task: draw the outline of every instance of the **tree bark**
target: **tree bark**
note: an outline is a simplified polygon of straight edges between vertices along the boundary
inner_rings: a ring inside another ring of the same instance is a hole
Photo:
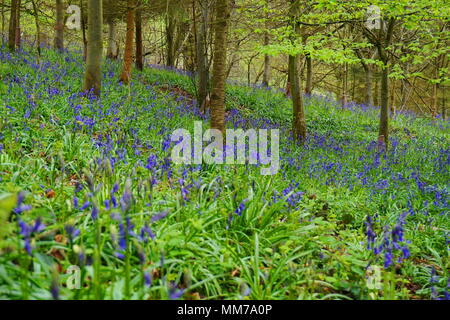
[[[293,137],[296,142],[304,143],[306,139],[307,133],[304,105],[298,67],[299,61],[299,55],[289,55],[289,74],[288,76],[290,85],[291,95],[293,106]],[[299,25],[297,20],[298,16],[298,2],[295,0],[290,0],[290,19],[295,35],[299,35]]]
[[[9,30],[8,44],[9,50],[14,51],[15,51],[16,45],[16,38],[17,18],[17,14],[19,2],[19,0],[11,0],[11,9],[10,13]]]
[[[113,18],[109,18],[108,21],[108,41],[107,58],[112,60],[116,60],[118,57],[118,48],[116,36],[116,24]]]
[[[342,92],[341,103],[343,107],[348,104],[348,63],[344,63],[343,68],[342,87]]]
[[[36,44],[38,56],[39,58],[41,55],[41,33],[40,28],[38,11],[37,7],[36,2],[35,0],[32,0],[33,12],[35,21],[36,31]]]
[[[83,0],[80,0],[80,5],[81,17],[81,24],[83,43],[83,58],[85,62],[87,58],[87,50],[88,43],[86,33],[86,25],[84,17],[85,15],[83,3]]]
[[[140,71],[142,71],[144,67],[143,56],[143,49],[142,28],[142,9],[138,8],[136,11],[136,63],[136,68]]]
[[[56,0],[56,23],[55,28],[56,32],[54,44],[56,50],[63,51],[64,47],[64,13],[63,0]]]
[[[166,38],[166,65],[170,67],[174,67],[175,65],[175,31],[176,25],[173,10],[172,8],[167,8],[166,17],[166,24],[165,28]],[[167,5],[169,5],[168,2]]]
[[[197,98],[199,106],[201,106],[203,112],[206,112],[207,107],[206,103],[206,99],[208,95],[209,89],[209,81],[208,54],[206,40],[207,35],[208,31],[209,9],[208,4],[208,0],[201,0],[201,25],[198,32],[197,37],[197,63],[198,85],[198,94]]]
[[[313,86],[313,68],[312,59],[310,54],[307,54],[306,57],[306,81],[305,92],[307,95],[311,95],[312,94]]]
[[[373,74],[371,66],[367,65],[364,66],[365,74],[365,102],[368,106],[372,106],[374,105],[373,92]]]
[[[127,10],[127,23],[126,42],[125,46],[124,59],[122,73],[119,80],[128,85],[131,79],[133,57],[134,33],[135,25],[134,27],[136,5],[134,0],[128,0],[127,5],[128,9]]]
[[[1,30],[2,41],[2,45],[4,45],[5,41],[5,16],[4,12],[5,8],[5,0],[2,0],[2,8],[1,15],[2,19]]]
[[[380,118],[379,135],[378,139],[380,144],[384,141],[384,147],[387,148],[389,144],[389,73],[390,73],[388,52],[386,52],[386,49],[391,43],[392,38],[396,21],[395,18],[390,18],[386,30],[385,35],[382,40],[377,43],[378,52],[380,59],[383,63],[381,79],[381,91],[380,95],[381,109]],[[384,28],[384,21],[382,21],[382,31]]]
[[[16,47],[19,48],[21,47],[21,14],[20,10],[21,4],[21,0],[18,0],[18,5],[16,15],[16,20],[17,18],[16,24],[16,28],[15,37]]]
[[[101,91],[101,75],[102,54],[103,50],[102,43],[102,36],[103,14],[102,1],[96,0],[88,0],[88,42],[87,55],[86,70],[84,82],[84,90],[87,91],[92,90],[95,95],[99,98]]]
[[[214,57],[212,81],[211,106],[211,128],[220,130],[223,133],[225,133],[225,97],[226,75],[228,24],[230,16],[230,11],[229,0],[216,0],[216,13],[215,28],[214,51]]]
[[[270,55],[266,54],[265,53],[264,60],[263,83],[263,85],[268,86],[270,85],[271,75],[271,59]],[[269,15],[267,12],[266,16],[266,20],[265,25],[266,30],[264,34],[264,46],[268,46],[270,43],[270,35],[268,30],[269,28]],[[265,7],[268,8],[269,2],[268,0],[265,3]]]

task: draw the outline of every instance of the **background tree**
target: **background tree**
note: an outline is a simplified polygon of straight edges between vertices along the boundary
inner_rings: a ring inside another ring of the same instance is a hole
[[[55,48],[61,51],[64,49],[64,26],[65,28],[64,15],[65,9],[64,7],[63,0],[56,0],[56,18],[55,31],[56,29],[55,36],[55,40],[54,42]]]
[[[101,70],[103,49],[102,38],[103,13],[102,10],[102,1],[94,0],[88,0],[88,41],[87,56],[85,77],[83,90],[87,91],[92,90],[95,95],[99,97],[101,92],[101,78],[102,74]]]
[[[127,0],[127,27],[124,57],[122,72],[119,80],[126,84],[130,82],[131,78],[133,57],[134,38],[135,26],[134,21],[135,23],[135,18],[136,4],[135,0]]]

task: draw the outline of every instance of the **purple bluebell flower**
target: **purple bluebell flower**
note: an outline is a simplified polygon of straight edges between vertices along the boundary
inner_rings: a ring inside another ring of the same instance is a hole
[[[166,210],[164,211],[154,215],[151,219],[152,224],[153,223],[159,221],[163,219],[169,214],[169,210]]]
[[[151,287],[153,281],[151,273],[147,272],[145,273],[144,274],[144,282],[147,287]]]

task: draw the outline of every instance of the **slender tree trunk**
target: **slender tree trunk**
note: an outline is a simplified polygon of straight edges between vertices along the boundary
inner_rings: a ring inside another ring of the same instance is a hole
[[[266,54],[264,57],[264,62],[263,81],[263,85],[267,86],[267,88],[270,84],[271,78],[271,56]]]
[[[389,64],[389,57],[386,49],[391,43],[392,38],[396,22],[395,18],[390,18],[388,22],[386,30],[384,39],[376,45],[380,59],[383,64],[382,68],[381,83],[381,94],[380,92],[381,100],[381,109],[380,118],[379,135],[378,140],[381,147],[384,142],[384,148],[387,148],[389,144],[389,75],[390,71]],[[384,28],[384,21],[382,21],[382,31]]]
[[[214,59],[212,81],[211,106],[212,113],[211,114],[211,128],[220,130],[223,133],[225,133],[225,92],[226,80],[227,48],[228,26],[230,15],[230,9],[229,0],[216,0],[216,13],[215,28],[214,51]]]
[[[19,48],[21,47],[21,14],[20,10],[21,4],[21,0],[18,0],[18,5],[16,15],[16,20],[17,18],[16,24],[16,28],[15,37],[16,47]]]
[[[374,81],[375,79],[374,88],[374,95],[373,97],[375,106],[380,106],[380,75],[378,71],[378,69],[375,74],[372,74],[375,76]]]
[[[365,102],[368,106],[372,106],[374,105],[373,92],[373,74],[372,69],[370,65],[363,65],[365,72]]]
[[[56,23],[55,28],[56,32],[54,44],[56,50],[63,51],[64,47],[64,13],[63,0],[56,0]]]
[[[343,68],[342,90],[342,95],[341,102],[342,106],[345,106],[348,102],[348,63],[344,63]]]
[[[108,41],[107,58],[112,60],[116,60],[118,57],[118,48],[116,36],[116,24],[113,18],[109,18],[108,21]]]
[[[175,65],[175,31],[176,25],[174,16],[173,9],[168,7],[167,9],[166,16],[166,24],[165,28],[166,38],[166,65],[170,67],[176,66]]]
[[[134,25],[136,5],[135,0],[128,0],[127,5],[128,9],[127,10],[127,23],[126,42],[125,46],[124,59],[122,73],[119,80],[126,84],[130,82],[131,78],[133,57],[134,35],[134,31],[135,27]]]
[[[81,24],[83,43],[83,58],[85,62],[87,58],[88,42],[86,34],[86,25],[84,17],[85,17],[85,13],[83,4],[83,0],[80,0],[79,4],[80,6],[81,20]]]
[[[208,95],[209,89],[208,54],[206,40],[207,35],[208,31],[209,9],[208,4],[209,6],[208,0],[202,0],[201,3],[201,25],[198,32],[197,37],[197,63],[198,85],[198,96],[197,98],[199,106],[201,106],[203,112],[206,112],[207,107],[206,100]]]
[[[11,9],[10,14],[9,29],[8,46],[11,51],[15,51],[16,45],[16,38],[17,18],[17,14],[19,2],[19,0],[11,0]]]
[[[294,139],[298,142],[304,142],[306,139],[307,131],[306,124],[304,107],[304,103],[301,91],[301,86],[298,68],[299,55],[289,56],[289,68],[290,78],[291,96],[293,104],[293,129]]]
[[[312,94],[313,84],[313,68],[312,59],[310,54],[307,54],[306,57],[306,81],[305,92],[307,95],[311,95]]]
[[[264,63],[263,80],[263,84],[264,86],[268,86],[270,85],[271,75],[271,59],[270,55],[266,54],[265,53],[264,59]],[[268,46],[270,43],[270,36],[268,31],[266,31],[264,35],[264,46]],[[266,29],[268,29],[268,20],[266,20]],[[268,17],[265,18],[268,19]]]
[[[289,76],[288,74],[293,105],[293,135],[296,142],[304,143],[306,139],[307,133],[306,121],[305,116],[304,103],[302,95],[301,82],[299,74],[299,55],[289,55]],[[297,21],[297,17],[299,12],[298,3],[296,0],[290,0],[290,15],[291,22],[295,35],[299,34],[300,29]]]
[[[271,59],[270,55],[266,54],[265,53],[264,60],[263,82],[263,85],[268,86],[270,85],[271,77]],[[270,35],[268,29],[269,31],[270,25],[270,17],[268,12],[269,4],[269,0],[266,0],[264,4],[265,8],[265,10],[267,10],[267,13],[265,17],[266,18],[265,22],[265,26],[266,30],[264,34],[264,46],[268,46],[270,43]]]
[[[439,85],[440,84],[436,83],[434,84],[433,85],[433,99],[432,110],[432,114],[433,118],[436,118],[438,115],[439,114],[438,109],[438,93]]]
[[[196,45],[195,36],[197,32],[196,31],[196,25],[195,20],[192,26],[192,31],[188,34],[186,42],[186,45],[182,46],[183,48],[183,57],[185,71],[186,70],[193,72],[197,69],[195,64],[196,60]],[[189,28],[189,23],[187,23],[187,28]]]
[[[396,111],[395,101],[395,97],[396,83],[395,81],[391,81],[390,96],[390,110],[393,117],[395,117],[397,110]]]
[[[432,114],[433,118],[436,118],[437,117],[439,113],[438,108],[438,97],[439,87],[439,83],[434,83],[433,86],[433,90],[432,109]],[[439,78],[439,68],[437,58],[436,60],[436,66],[434,72],[434,78],[437,79]]]
[[[37,52],[39,58],[41,55],[41,35],[39,19],[38,11],[37,7],[36,2],[35,0],[32,0],[33,12],[35,21],[36,31]]]
[[[448,90],[446,89],[442,90],[442,92],[443,97],[442,100],[442,117],[445,121],[447,116],[446,111],[446,103],[447,101],[446,96],[448,92],[448,91]]]
[[[1,4],[2,6],[1,16],[2,18],[1,30],[2,40],[2,45],[4,45],[5,41],[5,16],[4,12],[5,8],[5,0],[2,0]]]
[[[381,90],[380,94],[381,110],[380,118],[379,135],[379,142],[381,143],[383,142],[387,147],[389,139],[389,80],[388,75],[389,77],[389,70],[388,63],[385,59],[381,77]]]
[[[143,49],[142,28],[142,9],[138,8],[136,11],[136,68],[140,71],[142,71],[144,66],[143,57]]]
[[[99,97],[101,92],[101,77],[102,75],[101,70],[103,46],[102,45],[102,35],[103,15],[102,0],[88,0],[88,44],[87,55],[86,70],[84,82],[84,91],[92,90],[95,95]]]

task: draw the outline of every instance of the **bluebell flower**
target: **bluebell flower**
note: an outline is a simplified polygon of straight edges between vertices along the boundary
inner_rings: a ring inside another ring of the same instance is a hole
[[[151,273],[147,272],[145,273],[144,274],[144,282],[147,287],[151,287],[153,281]]]
[[[164,211],[154,215],[151,219],[152,224],[154,222],[155,222],[159,221],[163,219],[169,214],[169,210],[165,210],[167,211]]]

